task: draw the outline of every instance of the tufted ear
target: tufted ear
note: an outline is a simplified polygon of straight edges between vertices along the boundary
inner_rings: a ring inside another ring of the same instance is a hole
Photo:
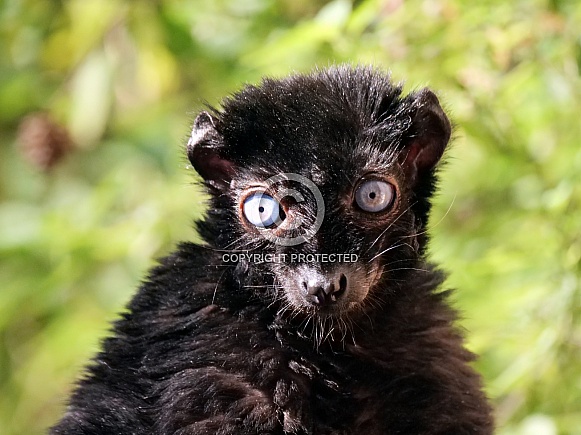
[[[223,139],[219,132],[217,131],[214,118],[207,112],[201,112],[195,119],[191,134],[187,144],[187,155],[194,168],[202,177],[207,182],[214,187],[221,189],[228,186],[236,169],[234,163],[224,156],[223,150],[224,146]]]
[[[433,169],[439,161],[451,136],[451,124],[434,93],[425,88],[412,95],[412,121],[407,136],[407,143],[400,155],[400,161],[406,172],[413,179]]]

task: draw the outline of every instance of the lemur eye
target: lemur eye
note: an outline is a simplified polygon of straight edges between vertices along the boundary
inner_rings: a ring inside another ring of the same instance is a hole
[[[355,193],[355,200],[358,206],[364,211],[377,213],[384,210],[392,204],[395,195],[393,185],[387,182],[379,180],[370,180],[362,183],[357,189]]]
[[[257,192],[250,195],[244,200],[243,209],[244,215],[249,222],[255,226],[264,228],[272,225],[280,219],[280,204],[273,197],[261,192]]]

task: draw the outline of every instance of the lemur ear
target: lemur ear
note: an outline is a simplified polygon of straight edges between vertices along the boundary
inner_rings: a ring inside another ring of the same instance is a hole
[[[412,107],[412,122],[407,135],[407,143],[400,155],[400,162],[408,174],[414,178],[433,169],[439,161],[451,136],[451,123],[441,107],[436,95],[428,89],[424,88],[412,96],[413,100]]]
[[[195,119],[191,134],[187,144],[187,155],[194,168],[202,177],[207,182],[211,185],[217,188],[223,188],[229,184],[235,171],[235,165],[223,155],[223,150],[224,146],[223,139],[219,132],[217,131],[214,118],[208,113],[204,111],[199,114]]]

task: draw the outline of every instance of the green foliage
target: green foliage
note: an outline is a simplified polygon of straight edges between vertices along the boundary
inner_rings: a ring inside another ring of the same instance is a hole
[[[432,257],[451,272],[449,285],[458,289],[456,303],[465,316],[462,325],[469,330],[469,346],[481,355],[478,366],[497,407],[499,434],[581,434],[581,78],[581,9],[575,0],[532,1],[392,0],[246,0],[161,0],[154,2],[87,0],[5,0],[0,2],[0,375],[0,425],[3,434],[39,434],[63,412],[64,400],[80,370],[155,258],[167,253],[178,240],[197,239],[189,223],[203,212],[204,200],[192,182],[196,178],[183,156],[182,145],[195,112],[206,102],[217,105],[220,97],[264,75],[280,75],[338,62],[369,63],[391,70],[395,80],[406,79],[408,88],[428,85],[438,90],[457,125],[455,142],[442,173],[442,188],[432,219]]]

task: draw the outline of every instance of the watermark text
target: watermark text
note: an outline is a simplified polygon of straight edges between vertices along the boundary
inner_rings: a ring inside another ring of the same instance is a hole
[[[318,253],[314,254],[294,253],[287,254],[285,253],[255,253],[248,252],[244,253],[224,253],[221,260],[226,263],[236,263],[243,261],[260,264],[261,263],[354,263],[358,261],[358,254],[350,254],[332,253],[328,254]]]

